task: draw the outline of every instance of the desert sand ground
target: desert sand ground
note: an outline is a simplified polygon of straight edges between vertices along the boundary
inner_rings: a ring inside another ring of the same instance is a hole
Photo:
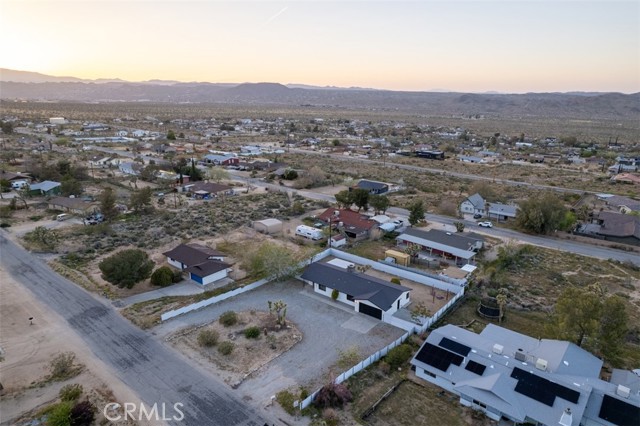
[[[82,383],[85,393],[96,390],[103,394],[113,393],[116,401],[140,403],[139,398],[134,394],[113,374],[111,370],[88,350],[81,339],[62,318],[36,299],[4,270],[0,268],[0,346],[4,360],[0,364],[0,382],[4,386],[0,399],[0,424],[15,424],[15,420],[24,414],[55,401],[62,386],[69,383]],[[57,353],[73,351],[78,362],[84,365],[83,373],[65,382],[54,382],[41,387],[28,388],[32,383],[42,381],[49,374],[49,362]],[[97,407],[98,411],[102,411],[103,407]],[[33,324],[28,320],[33,317]]]

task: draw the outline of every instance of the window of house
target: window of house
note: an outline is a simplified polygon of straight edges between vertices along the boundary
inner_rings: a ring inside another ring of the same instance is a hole
[[[433,378],[436,378],[436,375],[435,374],[430,372],[426,370],[424,370],[424,373],[429,376]]]
[[[409,293],[407,293],[405,298],[408,300],[409,298]]]
[[[348,301],[352,301],[352,302],[354,301],[354,297],[351,295],[347,294],[347,299]]]
[[[479,406],[483,408],[486,408],[486,405],[477,400],[474,399],[473,402],[474,404]]]
[[[324,291],[326,291],[326,286],[319,284],[318,285],[319,290]]]

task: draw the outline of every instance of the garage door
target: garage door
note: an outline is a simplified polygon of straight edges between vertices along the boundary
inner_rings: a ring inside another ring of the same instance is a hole
[[[382,319],[382,310],[362,303],[359,303],[359,312],[360,312],[373,317],[380,320]]]

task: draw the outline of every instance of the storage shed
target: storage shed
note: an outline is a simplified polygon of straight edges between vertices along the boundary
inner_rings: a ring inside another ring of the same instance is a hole
[[[409,254],[394,250],[389,250],[385,251],[385,257],[389,257],[394,259],[396,264],[407,267],[409,266],[410,259],[410,255]]]
[[[283,226],[283,222],[277,219],[269,218],[271,219],[266,219],[258,221],[253,221],[253,227],[256,231],[267,234],[274,234],[282,232]]]

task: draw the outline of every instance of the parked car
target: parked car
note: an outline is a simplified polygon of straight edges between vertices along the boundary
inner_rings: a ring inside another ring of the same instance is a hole
[[[485,227],[492,228],[493,226],[492,222],[488,221],[478,222],[478,226],[483,227]]]
[[[482,215],[478,213],[474,214],[473,217],[474,219],[478,219],[482,218]]]

